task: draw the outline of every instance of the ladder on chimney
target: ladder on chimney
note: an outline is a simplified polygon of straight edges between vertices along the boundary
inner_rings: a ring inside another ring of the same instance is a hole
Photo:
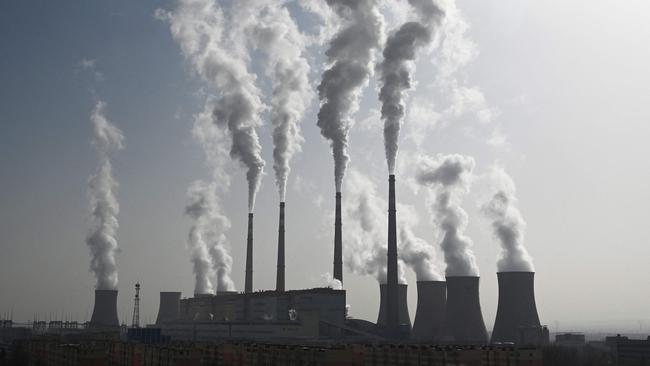
[[[139,296],[140,286],[139,282],[135,284],[135,288],[136,292],[134,302],[134,308],[133,312],[132,325],[133,328],[140,328],[139,319],[139,304],[140,300]]]

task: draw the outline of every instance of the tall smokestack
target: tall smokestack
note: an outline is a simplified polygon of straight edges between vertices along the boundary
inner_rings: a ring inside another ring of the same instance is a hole
[[[248,223],[247,246],[246,258],[245,281],[245,292],[248,293],[252,292],[253,284],[253,213],[248,213]]]
[[[178,320],[180,315],[180,302],[181,292],[160,292],[160,299],[159,310],[156,321],[156,325],[166,322]]]
[[[491,341],[494,342],[512,342],[520,344],[525,343],[537,343],[536,339],[528,339],[525,335],[530,333],[525,332],[532,330],[541,330],[541,327],[536,307],[534,291],[534,272],[497,272],[499,288],[499,296],[497,313]]]
[[[439,340],[441,335],[443,324],[445,317],[446,295],[446,283],[443,281],[417,281],[417,292],[418,296],[416,313],[413,328],[413,336],[415,339],[431,341]]]
[[[410,329],[411,323],[408,308],[407,292],[408,288],[408,284],[397,284],[398,294],[395,301],[398,307],[398,325],[407,325]],[[377,325],[383,327],[387,326],[387,301],[387,284],[380,284],[380,307],[377,321]]]
[[[285,202],[280,202],[278,241],[277,273],[276,282],[276,291],[282,292],[285,291]]]
[[[485,344],[488,340],[487,333],[482,315],[479,297],[479,276],[447,276],[447,299],[445,317],[443,328],[444,340],[456,343],[467,344]]]
[[[119,322],[117,314],[117,300],[118,290],[95,290],[95,301],[90,323],[91,327],[96,328],[115,328],[119,327]]]
[[[341,192],[336,192],[335,226],[334,251],[334,260],[333,277],[337,279],[343,283],[342,256],[342,229],[341,206]]]
[[[397,256],[397,235],[396,212],[395,183],[395,175],[390,173],[389,178],[388,234],[387,263],[387,299],[386,303],[387,313],[387,325],[389,333],[397,334],[399,326],[399,309],[397,301],[398,297],[398,279]]]

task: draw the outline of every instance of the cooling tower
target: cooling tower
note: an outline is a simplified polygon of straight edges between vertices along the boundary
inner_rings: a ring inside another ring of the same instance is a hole
[[[499,288],[499,296],[497,313],[491,341],[494,342],[509,342],[520,343],[525,342],[524,331],[528,329],[541,329],[540,323],[536,307],[534,292],[534,272],[497,272]]]
[[[342,229],[341,206],[341,192],[336,192],[335,226],[334,249],[333,274],[333,278],[338,279],[342,284],[343,280],[342,259]]]
[[[402,298],[398,293],[398,279],[397,256],[396,209],[395,186],[395,177],[392,173],[389,177],[389,196],[388,219],[387,257],[387,285],[386,289],[387,293],[386,302],[386,324],[389,334],[398,334],[400,320],[400,305],[397,300]]]
[[[276,287],[276,291],[281,292],[285,292],[285,202],[280,202],[279,224],[278,235],[278,247],[277,266]]]
[[[160,299],[159,310],[156,322],[157,325],[165,322],[174,321],[179,319],[180,309],[180,302],[181,292],[160,292]]]
[[[117,302],[118,290],[95,290],[95,300],[94,307],[90,323],[90,326],[94,328],[115,328],[119,327],[119,322],[117,314]]]
[[[411,323],[408,311],[407,290],[409,285],[405,284],[398,284],[398,294],[396,303],[398,308],[398,325],[407,325],[410,329]],[[380,307],[377,321],[377,325],[383,327],[387,327],[387,284],[380,284]]]
[[[253,213],[248,213],[248,223],[247,246],[246,257],[245,280],[245,292],[248,293],[252,292],[253,284]]]
[[[443,339],[452,343],[467,344],[482,344],[487,343],[488,337],[481,310],[479,296],[479,277],[475,276],[446,276],[447,290],[447,298],[445,314],[445,319],[443,327]]]
[[[445,317],[446,295],[446,283],[443,281],[417,281],[417,306],[415,318],[413,326],[413,338],[423,340],[434,341],[440,338]]]

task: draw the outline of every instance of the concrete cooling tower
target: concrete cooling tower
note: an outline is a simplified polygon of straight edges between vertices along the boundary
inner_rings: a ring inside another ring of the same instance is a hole
[[[417,281],[417,293],[418,297],[416,313],[413,328],[412,335],[414,339],[432,341],[440,339],[445,316],[446,296],[446,283],[443,281]]]
[[[90,326],[94,328],[119,328],[119,322],[117,314],[117,302],[118,290],[95,290],[95,300],[94,307],[90,323]]]
[[[157,325],[165,322],[174,321],[179,319],[180,311],[180,304],[181,292],[160,292],[160,299],[159,310],[156,321]]]
[[[398,293],[397,300],[399,319],[400,326],[407,325],[409,329],[411,327],[411,323],[408,311],[407,293],[408,285],[406,284],[398,284]],[[388,310],[387,303],[387,284],[380,284],[380,305],[377,323],[377,325],[383,327],[387,326],[387,314]]]
[[[502,342],[527,343],[534,344],[538,343],[537,338],[534,334],[541,332],[541,326],[536,307],[534,291],[534,272],[498,272],[499,296],[497,313],[491,341],[494,342]]]
[[[445,319],[443,327],[443,341],[460,344],[485,344],[488,340],[487,332],[482,315],[479,297],[479,277],[475,276],[446,276],[447,288],[447,299],[445,315]]]

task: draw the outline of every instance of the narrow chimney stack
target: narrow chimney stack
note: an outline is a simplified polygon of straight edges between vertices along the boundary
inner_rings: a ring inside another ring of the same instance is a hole
[[[399,332],[398,278],[397,241],[396,214],[395,179],[395,175],[391,174],[389,177],[389,196],[388,219],[387,262],[387,299],[386,303],[387,313],[387,329],[389,333],[396,336]]]
[[[245,281],[245,292],[248,293],[252,292],[253,286],[253,213],[248,213],[248,224],[247,247],[246,258]]]
[[[341,206],[341,192],[336,192],[336,200],[335,223],[334,252],[334,260],[333,277],[337,279],[343,283],[342,256],[342,229]]]
[[[285,202],[280,202],[279,222],[278,237],[278,245],[277,268],[276,287],[276,291],[281,292],[285,292]]]

